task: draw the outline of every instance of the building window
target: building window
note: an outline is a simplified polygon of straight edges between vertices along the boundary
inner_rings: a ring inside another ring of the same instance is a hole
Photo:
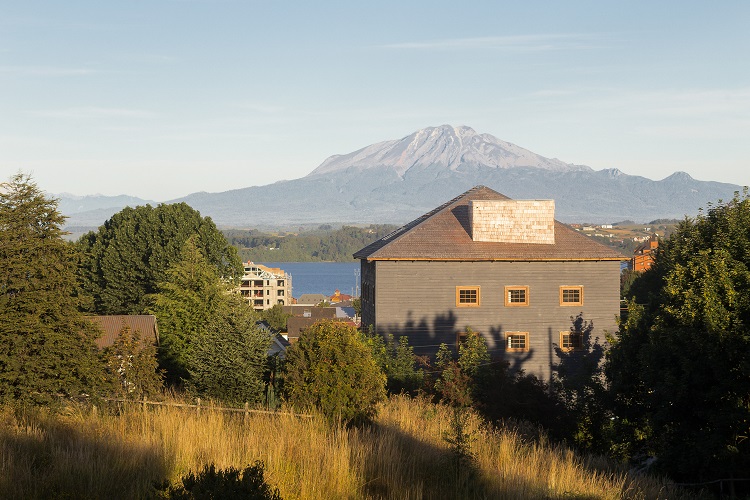
[[[283,296],[285,295],[285,291],[283,290],[277,290],[277,296]]]
[[[506,351],[511,352],[524,352],[529,350],[528,336],[528,332],[506,332]]]
[[[277,280],[277,286],[279,287],[283,287],[284,285],[284,280]]]
[[[529,306],[529,286],[507,286],[505,289],[505,306]]]
[[[456,307],[478,307],[480,304],[480,286],[472,287],[456,286]]]
[[[560,286],[560,306],[583,306],[583,286]]]
[[[284,300],[282,299],[278,299],[277,302],[277,304],[284,305]]]
[[[564,351],[569,351],[578,350],[582,349],[582,335],[579,333],[568,331],[560,331],[560,349]]]

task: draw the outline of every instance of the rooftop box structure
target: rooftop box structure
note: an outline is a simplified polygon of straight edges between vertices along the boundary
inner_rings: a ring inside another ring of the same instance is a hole
[[[555,240],[554,200],[496,200],[469,200],[469,219],[471,226],[472,240],[478,242],[554,244]]]

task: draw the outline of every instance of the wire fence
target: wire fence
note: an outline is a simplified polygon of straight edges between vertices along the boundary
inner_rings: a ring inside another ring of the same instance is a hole
[[[705,482],[689,483],[674,483],[678,486],[688,488],[693,488],[700,489],[711,486],[716,487],[718,484],[718,489],[719,497],[723,499],[726,495],[730,495],[730,498],[736,498],[738,494],[735,490],[736,490],[735,483],[739,483],[750,482],[750,478],[724,478]],[[748,498],[745,496],[749,493],[743,490],[739,495],[740,498]],[[728,486],[725,488],[725,483]]]
[[[146,399],[139,400],[120,398],[101,398],[105,401],[141,405],[144,409],[148,406],[162,406],[195,409],[200,416],[201,410],[230,412],[233,413],[244,413],[246,416],[252,413],[263,414],[267,414],[277,416],[289,416],[303,418],[313,418],[313,415],[293,412],[282,412],[271,410],[263,410],[250,408],[248,402],[244,403],[244,408],[221,407],[212,405],[201,404],[201,398],[196,398],[196,404],[170,402],[150,401]]]

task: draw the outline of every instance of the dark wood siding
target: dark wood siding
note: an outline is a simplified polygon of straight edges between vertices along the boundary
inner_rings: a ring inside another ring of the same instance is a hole
[[[376,271],[375,262],[368,262],[365,260],[361,260],[361,285],[362,289],[361,298],[361,321],[364,328],[375,325],[375,288]]]
[[[555,351],[561,331],[568,331],[572,325],[571,317],[582,313],[585,320],[593,322],[592,342],[597,336],[602,343],[606,332],[614,333],[617,329],[616,317],[619,313],[619,261],[553,262],[455,262],[433,261],[375,261],[375,300],[374,321],[377,332],[408,336],[417,354],[434,354],[440,342],[455,346],[456,334],[468,327],[483,334],[494,359],[506,359],[513,369],[522,369],[548,381],[551,375],[551,368],[559,359]],[[506,307],[504,299],[505,286],[529,286],[529,307]],[[480,307],[456,307],[456,286],[480,286]],[[529,332],[529,352],[505,352],[505,332]],[[584,298],[583,306],[560,306],[560,286],[583,286]],[[363,285],[366,278],[364,261],[362,268]]]

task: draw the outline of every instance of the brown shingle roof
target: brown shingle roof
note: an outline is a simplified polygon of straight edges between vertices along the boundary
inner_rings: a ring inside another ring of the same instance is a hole
[[[555,221],[555,244],[480,242],[472,241],[469,217],[469,200],[506,200],[510,198],[484,186],[476,186],[459,196],[365,247],[354,254],[354,258],[372,260],[474,260],[478,261],[501,260],[629,260],[618,252],[579,233],[562,223]]]
[[[158,344],[158,330],[155,316],[151,315],[107,315],[103,316],[87,316],[86,318],[100,328],[103,333],[95,342],[100,349],[112,346],[120,332],[124,324],[128,326],[132,332],[139,331],[143,341]]]

